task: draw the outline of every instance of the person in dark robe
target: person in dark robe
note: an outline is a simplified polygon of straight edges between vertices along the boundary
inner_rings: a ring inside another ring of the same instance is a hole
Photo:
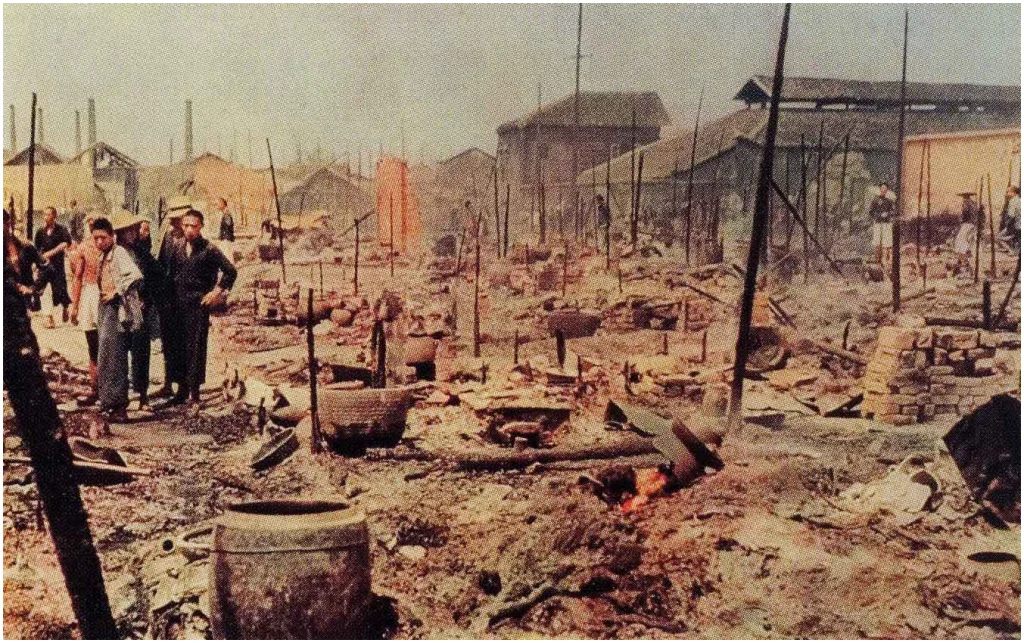
[[[76,200],[72,199],[69,204],[68,225],[69,232],[75,245],[81,244],[87,238],[90,233],[86,225],[87,214],[85,209],[79,206]]]
[[[14,227],[14,217],[8,210],[4,210],[4,224],[3,233],[5,252],[5,260],[13,271],[18,292],[24,297],[27,309],[31,311],[36,311],[40,310],[39,295],[43,286],[35,274],[45,263],[38,251],[32,244],[24,242],[18,237]]]
[[[51,286],[52,307],[62,306],[62,321],[67,324],[71,300],[68,290],[65,260],[66,251],[73,245],[72,237],[64,226],[56,222],[57,210],[51,206],[44,209],[44,226],[37,230],[35,236],[35,246],[46,263],[46,267],[42,272],[42,284],[44,289],[47,284]],[[50,329],[56,326],[51,308],[47,325]]]
[[[188,197],[178,196],[168,200],[166,213],[158,238],[157,257],[162,270],[163,280],[159,290],[158,314],[161,343],[164,360],[164,384],[155,394],[156,397],[171,397],[176,395],[173,385],[177,385],[179,394],[184,395],[185,385],[185,350],[183,342],[183,332],[178,315],[178,307],[173,280],[170,271],[171,256],[176,245],[181,243],[183,234],[181,226],[182,217],[191,207],[191,201]]]
[[[217,246],[202,236],[204,217],[200,211],[191,209],[182,218],[183,237],[180,243],[175,244],[170,254],[169,275],[173,280],[179,315],[178,319],[184,333],[185,387],[177,393],[171,402],[180,403],[187,401],[193,409],[198,409],[200,388],[205,382],[208,335],[210,323],[210,309],[222,301],[233,285],[238,271]]]

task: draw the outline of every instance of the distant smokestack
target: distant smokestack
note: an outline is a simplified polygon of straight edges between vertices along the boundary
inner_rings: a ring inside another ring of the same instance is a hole
[[[193,130],[192,107],[192,100],[185,100],[185,121],[184,144],[184,157],[186,161],[193,159]]]
[[[80,110],[75,110],[75,143],[76,155],[81,153],[82,149],[82,135],[80,114]]]
[[[97,142],[97,126],[95,100],[94,98],[88,98],[88,143],[90,147]]]
[[[43,108],[39,106],[38,111],[38,137],[40,143],[45,143],[45,133],[43,125]]]
[[[12,152],[17,152],[16,126],[15,113],[15,108],[14,104],[10,104],[9,109],[10,133],[10,148]]]

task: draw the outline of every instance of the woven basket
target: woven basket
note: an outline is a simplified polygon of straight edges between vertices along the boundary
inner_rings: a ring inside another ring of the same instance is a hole
[[[324,438],[335,448],[341,451],[357,451],[366,447],[388,447],[396,445],[401,438],[406,427],[407,414],[411,401],[411,394],[408,390],[401,388],[338,390],[323,389],[318,394],[319,412]]]

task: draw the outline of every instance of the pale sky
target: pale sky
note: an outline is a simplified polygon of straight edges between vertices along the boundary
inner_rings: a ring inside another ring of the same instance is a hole
[[[193,99],[196,148],[248,160],[250,135],[253,163],[266,166],[265,137],[271,137],[277,162],[293,162],[298,139],[307,153],[318,144],[340,156],[381,147],[398,153],[404,129],[407,151],[414,161],[444,158],[472,145],[494,153],[497,125],[535,109],[539,81],[546,102],[573,91],[577,4],[345,5],[41,5],[3,5],[4,64],[4,145],[8,145],[8,104],[15,104],[19,148],[28,144],[30,92],[36,91],[44,111],[46,141],[62,153],[74,152],[74,109],[80,109],[86,138],[86,98],[96,97],[99,137],[144,163],[167,163],[172,136],[177,160],[182,154],[184,99]],[[706,85],[705,118],[723,115],[739,106],[730,100],[748,76],[772,71],[782,5],[626,5],[588,4],[584,6],[582,86],[584,90],[651,90],[659,92],[677,129],[691,128],[701,85]],[[910,4],[909,80],[1019,85],[1021,76],[1020,4],[932,5]],[[878,80],[899,80],[904,5],[797,5],[793,7],[786,74]]]

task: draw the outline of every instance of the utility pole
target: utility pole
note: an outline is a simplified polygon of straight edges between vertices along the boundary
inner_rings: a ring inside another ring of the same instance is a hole
[[[578,220],[580,214],[578,208],[579,204],[577,178],[579,170],[580,126],[580,90],[581,56],[582,20],[583,4],[579,2],[578,9],[578,18],[577,31],[575,79],[573,143],[571,183],[572,181],[573,206],[575,210],[575,216]]]
[[[283,227],[282,216],[276,180],[276,175],[274,166],[269,138],[266,141],[271,174],[275,205],[277,213],[278,227],[278,235],[280,258],[282,277],[281,283],[282,287],[287,283],[283,239],[284,232]]]
[[[741,306],[730,399],[728,424],[731,431],[740,432],[743,424],[742,401],[744,377],[750,343],[750,329],[761,249],[765,238],[769,204],[770,184],[773,177],[773,166],[778,120],[780,95],[782,90],[785,54],[791,5],[786,3],[780,33],[768,121],[765,130],[765,138],[755,199],[755,204]]]
[[[633,216],[635,210],[636,196],[636,110],[634,105],[632,110],[631,133],[631,162],[630,169],[631,173],[630,180],[630,227],[631,245],[635,251],[637,241],[636,236],[636,225]]]
[[[30,143],[29,148],[28,171],[27,207],[26,218],[26,237],[29,241],[33,239],[34,184],[35,162],[36,136],[36,108],[37,96],[33,92],[32,97],[30,124]]]
[[[111,612],[100,563],[90,532],[87,513],[76,481],[72,455],[66,437],[66,432],[45,378],[37,341],[32,331],[28,312],[12,278],[5,274],[3,289],[3,334],[4,384],[19,432],[29,453],[36,488],[73,610],[84,639],[113,639],[119,636]]]
[[[691,145],[691,153],[690,170],[688,180],[687,195],[685,239],[684,247],[685,251],[685,259],[688,266],[690,262],[691,242],[692,214],[695,160],[695,155],[704,91],[704,85],[702,86],[700,94]]]
[[[12,153],[18,153],[17,144],[16,129],[15,108],[13,103],[9,105],[10,135],[10,148]]]
[[[82,149],[82,135],[81,126],[80,111],[75,109],[75,143],[76,155],[81,153]]]
[[[533,227],[535,212],[539,212],[541,195],[541,131],[540,118],[542,107],[542,85],[538,81],[537,90],[537,112],[535,122],[535,139],[534,143],[535,153],[535,176],[534,188],[532,196],[532,201],[530,221],[530,231],[533,232]],[[533,210],[535,206],[538,210]]]
[[[900,274],[901,270],[900,255],[901,238],[900,233],[904,196],[903,191],[903,153],[905,129],[906,101],[907,50],[909,23],[909,10],[905,8],[905,17],[903,51],[902,58],[902,73],[900,91],[900,115],[898,129],[898,138],[896,180],[898,192],[896,215],[893,222],[892,274],[893,304],[893,313],[899,313],[901,308],[900,291]]]

